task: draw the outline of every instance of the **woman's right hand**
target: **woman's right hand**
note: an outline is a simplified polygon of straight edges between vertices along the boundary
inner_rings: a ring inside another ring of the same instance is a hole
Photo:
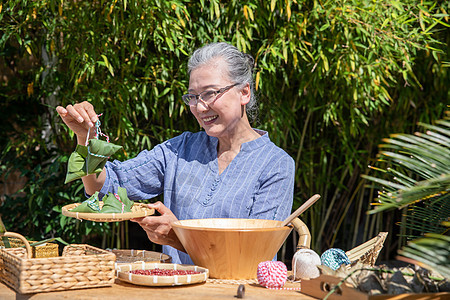
[[[67,107],[57,106],[56,110],[61,117],[63,121],[77,136],[78,140],[86,140],[89,128],[92,128],[98,119],[97,115],[92,104],[86,101],[72,105],[68,105]],[[94,135],[94,130],[90,130],[90,134]]]
[[[160,216],[149,216],[138,218],[131,219],[130,221],[137,222],[145,230],[150,241],[162,245],[168,245],[173,247],[181,251],[186,252],[186,251],[172,228],[171,223],[178,220],[171,210],[165,206],[162,202],[159,201],[155,203],[147,204],[148,208],[154,209],[159,212]]]

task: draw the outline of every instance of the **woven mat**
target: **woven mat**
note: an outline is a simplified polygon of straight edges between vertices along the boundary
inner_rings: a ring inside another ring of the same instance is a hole
[[[225,279],[212,279],[210,278],[206,280],[208,283],[219,284],[228,284],[233,285],[248,284],[246,285],[254,284],[258,284],[258,280],[256,279],[241,280]]]
[[[243,284],[244,285],[259,285],[258,281],[255,277],[255,279],[242,280],[224,279],[216,279],[208,278],[206,283],[218,284],[239,285]],[[302,282],[298,281],[292,281],[292,276],[289,276],[284,287],[289,288],[299,288]]]

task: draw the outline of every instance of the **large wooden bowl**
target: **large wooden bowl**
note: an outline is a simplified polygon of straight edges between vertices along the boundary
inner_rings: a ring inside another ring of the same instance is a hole
[[[172,223],[172,227],[183,246],[195,264],[209,269],[210,278],[227,279],[256,279],[257,267],[260,262],[272,260],[291,231],[293,226],[280,227],[281,221],[253,219],[193,219],[191,220],[180,220]],[[310,236],[308,228],[304,226],[307,232],[302,239],[302,243],[309,247]]]

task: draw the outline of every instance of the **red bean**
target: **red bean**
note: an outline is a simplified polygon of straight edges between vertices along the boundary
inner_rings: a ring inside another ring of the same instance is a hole
[[[129,271],[130,273],[138,275],[160,276],[166,276],[183,275],[187,275],[200,274],[201,272],[190,270],[182,270],[164,269],[154,268],[156,269],[142,270],[135,270]]]

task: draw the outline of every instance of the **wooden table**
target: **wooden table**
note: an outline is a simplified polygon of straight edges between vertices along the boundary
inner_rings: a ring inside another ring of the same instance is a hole
[[[105,300],[110,299],[155,299],[159,300],[186,299],[237,299],[237,290],[239,285],[207,282],[202,284],[168,287],[151,287],[141,286],[125,283],[116,279],[115,284],[111,287],[72,290],[22,295],[17,293],[13,290],[4,284],[0,282],[0,299],[5,300],[16,300],[29,299],[36,300],[40,299],[44,300],[53,299],[69,299],[73,300],[82,299],[88,299],[92,300],[97,299]],[[288,299],[307,300],[316,299],[303,294],[298,291],[290,290],[273,290],[267,289],[255,284],[245,284],[245,295],[243,299],[262,299],[266,300],[271,299]]]

